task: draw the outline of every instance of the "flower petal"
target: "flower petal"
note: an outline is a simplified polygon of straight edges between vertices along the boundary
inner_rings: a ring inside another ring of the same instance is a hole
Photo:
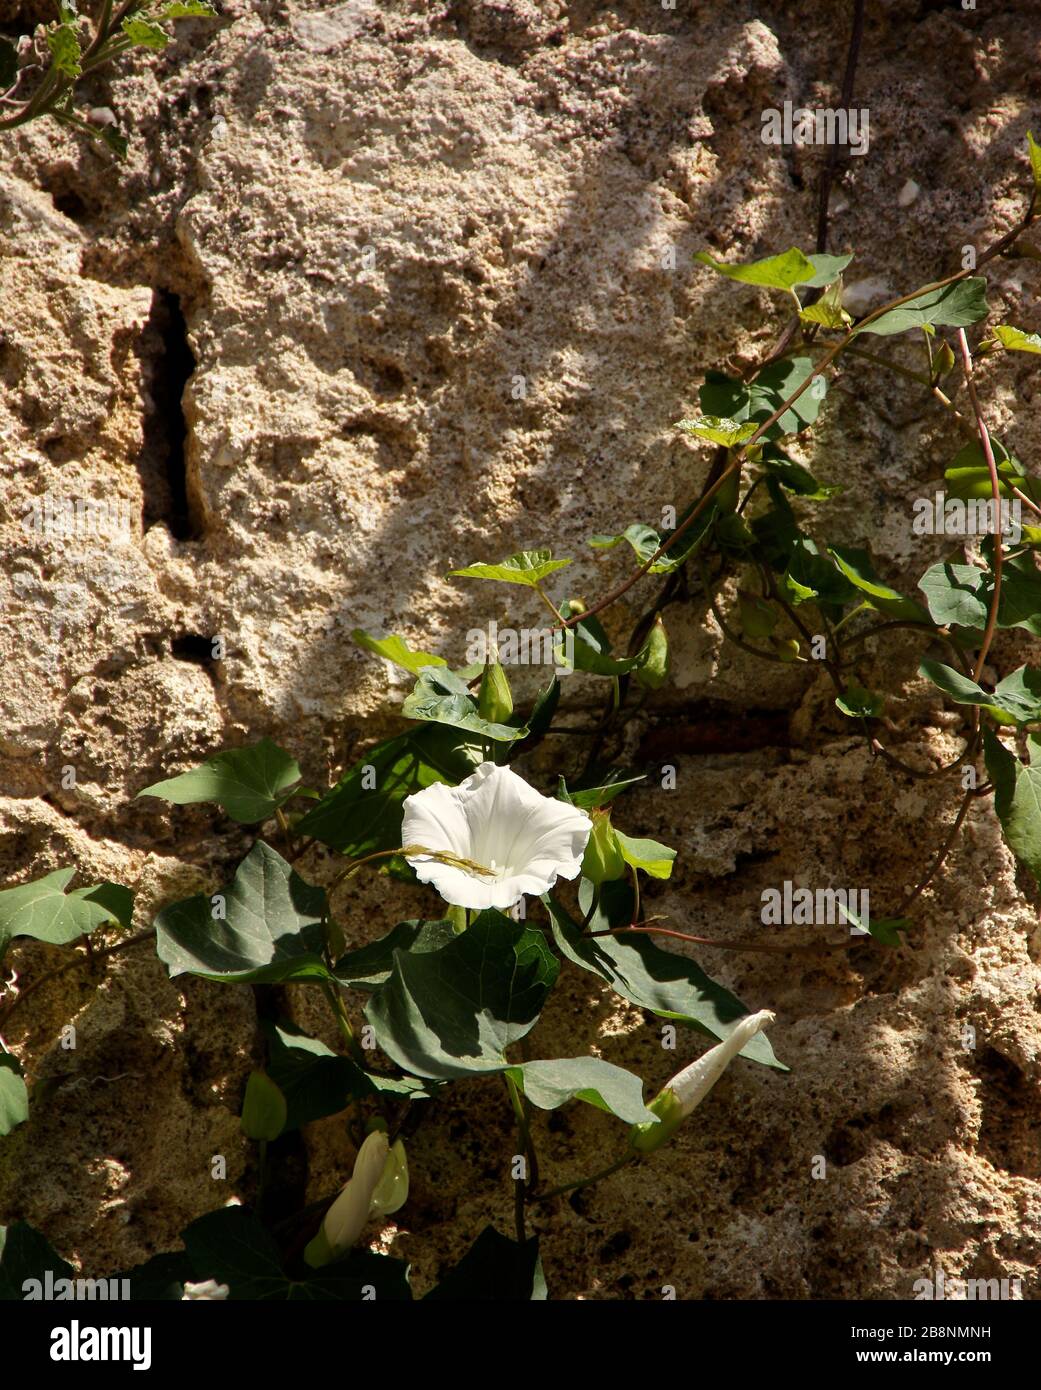
[[[593,823],[583,811],[540,794],[513,771],[486,761],[455,789],[438,784],[406,799],[403,821],[403,843],[466,858],[486,871],[441,863],[418,854],[406,856],[421,881],[432,884],[448,903],[474,909],[511,907],[525,895],[546,893],[559,876],[572,880],[578,873]]]

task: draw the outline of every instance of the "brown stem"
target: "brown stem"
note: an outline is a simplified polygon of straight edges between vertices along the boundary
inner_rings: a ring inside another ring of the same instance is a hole
[[[988,430],[983,415],[975,385],[972,360],[964,328],[958,328],[957,335],[967,389],[976,421],[983,453],[989,472],[995,509],[994,562],[993,566],[994,584],[986,627],[972,678],[978,683],[996,630],[1002,581],[1003,550],[1000,526],[1001,493],[999,476]]]
[[[728,950],[783,954],[799,954],[832,951],[848,950],[864,938],[858,937],[848,942],[831,944],[827,943],[800,946],[774,945],[744,941],[728,941],[700,936],[671,929],[646,925],[631,925],[623,927],[587,933],[589,938],[633,932],[657,934],[702,945]]]

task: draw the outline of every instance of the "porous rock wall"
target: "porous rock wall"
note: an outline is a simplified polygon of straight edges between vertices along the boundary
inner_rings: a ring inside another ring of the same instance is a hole
[[[576,559],[570,591],[598,595],[625,571],[619,550],[594,558],[586,539],[683,504],[703,479],[706,459],[669,427],[692,408],[705,370],[766,349],[781,311],[766,295],[714,278],[691,259],[704,246],[736,260],[812,244],[822,152],[763,145],[759,113],[784,101],[836,103],[848,34],[847,5],[566,0],[349,0],[334,6],[226,0],[219,24],[186,23],[163,55],[136,55],[87,94],[126,118],[132,147],[122,166],[49,122],[1,137],[0,228],[0,874],[17,883],[64,865],[135,888],[139,930],[162,903],[225,880],[250,838],[213,808],[172,809],[134,794],[223,746],[268,735],[297,755],[311,785],[326,785],[366,742],[393,729],[403,687],[349,642],[352,627],[400,632],[461,662],[465,629],[490,618],[536,619],[514,593],[445,581],[449,568],[542,543]],[[1041,1232],[1037,898],[1005,850],[990,806],[981,803],[916,915],[911,947],[809,956],[700,951],[699,960],[752,1006],[776,1010],[772,1040],[790,1075],[738,1064],[678,1139],[649,1164],[536,1214],[554,1297],[775,1297],[907,1297],[922,1276],[1007,1277],[1037,1298]],[[253,1154],[237,1128],[241,1089],[257,1048],[252,992],[168,978],[148,946],[42,985],[5,1030],[37,1089],[31,1118],[0,1151],[0,1219],[28,1218],[93,1276],[171,1248],[186,1221],[253,1187]],[[833,707],[823,675],[753,662],[695,607],[671,608],[675,677],[629,727],[632,759],[677,767],[677,788],[628,797],[624,825],[679,847],[678,871],[653,904],[704,936],[742,938],[759,931],[760,889],[781,882],[869,885],[875,910],[893,909],[944,835],[958,797],[952,781],[913,782],[872,759]],[[1024,202],[1026,128],[1039,120],[1038,4],[943,6],[871,0],[855,93],[870,112],[870,153],[848,161],[832,201],[830,250],[857,250],[854,278],[909,291],[1012,225]],[[943,546],[911,537],[910,504],[939,476],[959,440],[913,385],[868,366],[840,377],[803,457],[844,492],[827,507],[828,534],[871,546],[887,578],[910,587]],[[509,1109],[486,1083],[466,1083],[439,1105],[410,1145],[414,1195],[387,1238],[425,1289],[490,1219],[509,1231]],[[675,1067],[653,1020],[606,999],[568,970],[538,1036],[568,1054],[589,1044],[658,1083]],[[907,639],[886,650],[892,741],[905,759],[927,768],[956,752],[955,722],[914,677],[920,647]],[[550,1182],[598,1166],[618,1123],[576,1104],[538,1122]],[[1025,460],[1037,455],[1036,373],[1020,358],[983,372],[989,420]],[[129,523],[114,539],[45,536],[24,523],[43,496],[104,499]],[[1000,260],[989,268],[991,303],[1037,331],[1036,263]],[[351,1148],[337,1120],[309,1137],[309,1195],[328,1191],[349,1172]],[[348,925],[361,942],[416,902],[375,879],[361,885]],[[32,942],[9,955],[23,991],[65,958]],[[639,611],[639,590],[608,616],[614,632]],[[555,748],[533,770],[548,779],[563,766]],[[228,1156],[227,1181],[210,1179],[212,1154]],[[997,645],[999,667],[1024,644]],[[595,698],[577,678],[570,699]]]

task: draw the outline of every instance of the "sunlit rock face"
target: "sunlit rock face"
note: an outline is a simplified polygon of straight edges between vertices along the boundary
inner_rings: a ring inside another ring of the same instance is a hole
[[[622,578],[632,557],[587,542],[685,504],[703,481],[711,451],[675,433],[708,369],[749,362],[774,340],[784,310],[766,294],[712,277],[695,252],[742,260],[814,243],[822,149],[764,144],[763,109],[837,99],[847,40],[844,6],[708,6],[473,0],[454,6],[363,0],[327,7],[229,2],[226,28],[187,23],[166,56],[141,53],[89,96],[125,121],[132,145],[122,166],[49,123],[4,136],[0,220],[0,609],[0,869],[18,883],[69,863],[136,888],[140,928],[162,903],[226,881],[250,838],[215,810],[133,801],[136,791],[224,746],[267,735],[293,752],[311,785],[324,786],[392,723],[408,682],[350,644],[352,628],[397,632],[461,665],[467,628],[542,622],[534,596],[445,579],[450,569],[543,544],[576,562],[549,584],[556,597],[595,597]],[[639,1298],[672,1283],[679,1297],[908,1297],[942,1254],[949,1275],[1034,1279],[1041,1249],[1041,1172],[1033,1124],[1039,1073],[1037,919],[985,803],[916,911],[915,951],[779,956],[700,950],[698,960],[751,1006],[777,1013],[770,1037],[790,1076],[736,1062],[677,1139],[634,1179],[620,1174],[545,1217],[544,1263],[553,1297]],[[704,936],[805,941],[805,929],[761,926],[761,890],[783,884],[869,888],[875,911],[894,911],[949,824],[957,791],[947,782],[912,783],[871,758],[816,671],[754,662],[694,604],[668,610],[674,674],[631,724],[621,756],[651,775],[617,806],[617,824],[680,849],[673,879],[650,890],[647,907]],[[252,1188],[254,1153],[237,1128],[243,1082],[257,1055],[253,994],[167,978],[147,946],[41,988],[3,1033],[41,1089],[30,1124],[0,1150],[0,1219],[28,1218],[91,1276],[114,1272],[169,1247],[190,1219]],[[1016,220],[1027,175],[1023,147],[1033,65],[1016,5],[910,16],[905,5],[874,6],[857,75],[857,105],[870,109],[871,145],[833,192],[829,250],[858,252],[848,283],[884,296],[931,281]],[[931,493],[961,438],[911,383],[868,367],[833,383],[818,427],[794,452],[841,493],[817,514],[907,593],[950,541],[911,532],[913,499]],[[410,1226],[394,1242],[425,1289],[504,1205],[484,1150],[481,1088],[455,1088],[410,1143]],[[687,1033],[666,1053],[657,1027],[566,971],[538,1035],[548,1057],[596,1048],[658,1088],[703,1046]],[[959,751],[950,720],[914,679],[920,648],[901,638],[869,667],[891,692],[892,738],[904,760],[932,767]],[[1041,442],[1030,367],[1006,360],[981,373],[990,425],[1029,460]],[[611,1120],[571,1106],[541,1135],[549,1183],[601,1165]],[[347,926],[359,944],[440,900],[360,877]],[[308,1134],[302,1200],[337,1189],[353,1157],[340,1123],[325,1121]],[[1030,262],[990,265],[990,301],[1034,331]],[[521,770],[547,792],[575,754],[545,745]],[[9,955],[23,988],[55,965],[54,952],[28,943]],[[604,620],[620,640],[650,599],[637,587]],[[576,675],[565,698],[594,711],[602,689]],[[1008,670],[1030,651],[1019,633],[995,649]],[[288,1000],[302,1025],[324,1029],[318,1009]],[[517,673],[520,695],[539,684],[535,668]]]

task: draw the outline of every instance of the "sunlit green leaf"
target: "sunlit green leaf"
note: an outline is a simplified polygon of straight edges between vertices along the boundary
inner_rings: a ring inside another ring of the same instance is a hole
[[[12,937],[28,936],[54,945],[66,945],[91,932],[101,924],[113,920],[114,910],[102,901],[94,901],[89,896],[97,889],[64,890],[76,872],[74,868],[64,868],[52,872],[37,880],[0,892],[0,955]]]
[[[413,690],[402,705],[402,713],[406,718],[446,725],[497,742],[510,742],[527,736],[528,728],[492,722],[481,717],[478,711],[478,704],[465,682],[446,668],[428,668],[421,673]]]
[[[675,427],[683,432],[711,443],[732,448],[750,438],[757,430],[754,422],[705,415],[679,421]]]
[[[291,756],[268,739],[264,738],[254,746],[222,751],[197,768],[145,788],[137,795],[155,797],[179,805],[213,801],[220,805],[233,820],[245,824],[259,823],[271,817],[292,795],[301,775],[298,764]]]
[[[998,339],[1006,349],[1036,354],[1041,354],[1041,335],[1024,331],[1010,325],[997,325],[993,331]]]
[[[981,277],[971,277],[964,280],[926,292],[898,307],[891,309],[870,323],[859,327],[854,331],[886,336],[927,325],[940,325],[958,327],[967,326],[986,318],[989,308],[986,299],[986,280]]]
[[[379,638],[357,627],[351,634],[352,640],[360,646],[388,660],[409,672],[418,675],[425,666],[446,666],[444,658],[424,651],[411,649],[404,639],[395,634]]]
[[[793,247],[781,254],[742,264],[733,264],[718,260],[705,251],[696,253],[694,259],[728,278],[745,283],[784,290],[790,290],[798,284],[811,285],[827,268],[816,265],[797,248]]]
[[[75,27],[68,23],[63,23],[47,32],[47,43],[52,55],[54,68],[64,77],[78,77],[81,72],[79,39]]]
[[[457,577],[469,577],[501,581],[534,588],[550,574],[571,564],[571,559],[554,560],[549,550],[542,549],[521,552],[510,556],[498,564],[475,563],[465,568],[451,571],[451,575]]]
[[[145,47],[155,50],[161,50],[166,47],[171,37],[156,23],[139,15],[130,15],[122,20],[122,27],[132,45]]]

